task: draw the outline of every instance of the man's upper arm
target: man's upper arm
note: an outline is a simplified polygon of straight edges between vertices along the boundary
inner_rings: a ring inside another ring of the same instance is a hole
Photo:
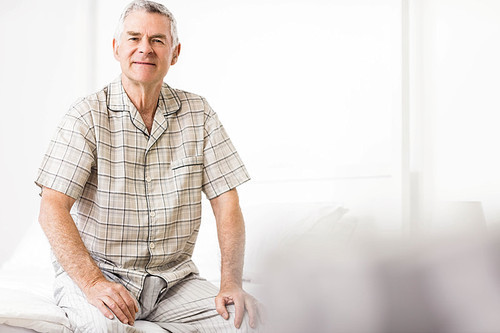
[[[65,116],[61,122],[55,134],[51,140],[42,162],[35,182],[38,186],[53,189],[76,199],[81,195],[91,173],[91,169],[95,164],[95,152],[96,144],[93,129],[85,120],[85,119],[74,106]],[[84,105],[80,107],[84,110]],[[79,106],[84,102],[80,102]]]
[[[204,158],[203,184],[202,188],[208,199],[212,199],[236,187],[250,179],[247,171],[240,157],[216,114],[204,100],[206,113],[204,145],[204,150],[203,154]]]
[[[210,203],[214,214],[216,218],[217,222],[219,222],[218,215],[224,210],[228,210],[239,209],[239,199],[236,188],[234,188],[220,195],[210,199]]]
[[[76,200],[73,198],[65,194],[47,187],[42,187],[42,198],[40,210],[40,216],[39,218],[40,222],[44,221],[45,214],[51,209],[55,208],[56,209],[61,208],[68,212],[72,209],[71,208]]]

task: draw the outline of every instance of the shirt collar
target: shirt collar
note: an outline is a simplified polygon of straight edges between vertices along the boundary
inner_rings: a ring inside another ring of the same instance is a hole
[[[108,85],[107,90],[107,99],[106,103],[109,110],[116,112],[130,111],[135,108],[130,100],[123,87],[121,80],[121,75]],[[157,112],[161,112],[166,116],[177,112],[181,107],[180,99],[174,89],[163,82],[158,102]]]

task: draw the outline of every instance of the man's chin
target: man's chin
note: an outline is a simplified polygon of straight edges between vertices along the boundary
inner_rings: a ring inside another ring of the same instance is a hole
[[[158,75],[151,75],[146,73],[142,73],[140,74],[132,75],[128,75],[124,74],[130,81],[136,83],[136,84],[147,85],[152,85],[158,83],[160,83],[164,80]]]

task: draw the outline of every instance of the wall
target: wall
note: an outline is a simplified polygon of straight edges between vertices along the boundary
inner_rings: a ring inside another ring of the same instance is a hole
[[[182,46],[181,57],[167,77],[167,82],[175,87],[198,93],[206,97],[218,113],[253,177],[253,182],[240,188],[242,199],[249,201],[342,201],[355,216],[387,232],[399,233],[405,226],[404,209],[406,172],[404,165],[405,144],[403,100],[403,2],[398,0],[274,1],[256,1],[236,4],[232,1],[190,2],[174,0],[167,3],[177,17]],[[36,220],[39,201],[33,181],[43,153],[59,119],[75,99],[100,88],[119,74],[119,67],[112,55],[111,43],[116,20],[127,1],[87,1],[70,2],[51,0],[43,3],[25,0],[10,4],[1,14],[0,33],[5,42],[1,54],[1,91],[6,121],[2,123],[0,154],[4,157],[0,169],[5,176],[1,204],[0,262],[10,254],[27,226]],[[27,86],[40,88],[26,94]],[[27,135],[19,135],[20,123]]]
[[[500,178],[498,174],[500,167],[499,143],[500,133],[497,128],[500,120],[500,103],[497,97],[500,86],[500,65],[498,61],[500,54],[500,45],[496,42],[500,32],[500,2],[484,0],[427,0],[412,2],[411,66],[412,150],[413,197],[415,210],[420,210],[420,216],[416,217],[424,228],[432,228],[442,223],[433,210],[434,203],[445,201],[465,202],[473,201],[482,204],[486,223],[492,225],[500,223]]]
[[[34,183],[37,169],[50,138],[59,120],[72,102],[81,94],[89,91],[88,78],[89,50],[89,3],[82,1],[72,2],[60,0],[36,1],[21,0],[4,2],[0,14],[0,74],[0,93],[2,121],[0,123],[0,169],[2,189],[0,196],[0,262],[11,254],[20,238],[28,226],[37,220],[39,199]]]

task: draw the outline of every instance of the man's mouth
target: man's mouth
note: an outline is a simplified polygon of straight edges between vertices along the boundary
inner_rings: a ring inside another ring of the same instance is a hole
[[[144,62],[133,62],[133,64],[145,65],[156,66],[154,63]]]

